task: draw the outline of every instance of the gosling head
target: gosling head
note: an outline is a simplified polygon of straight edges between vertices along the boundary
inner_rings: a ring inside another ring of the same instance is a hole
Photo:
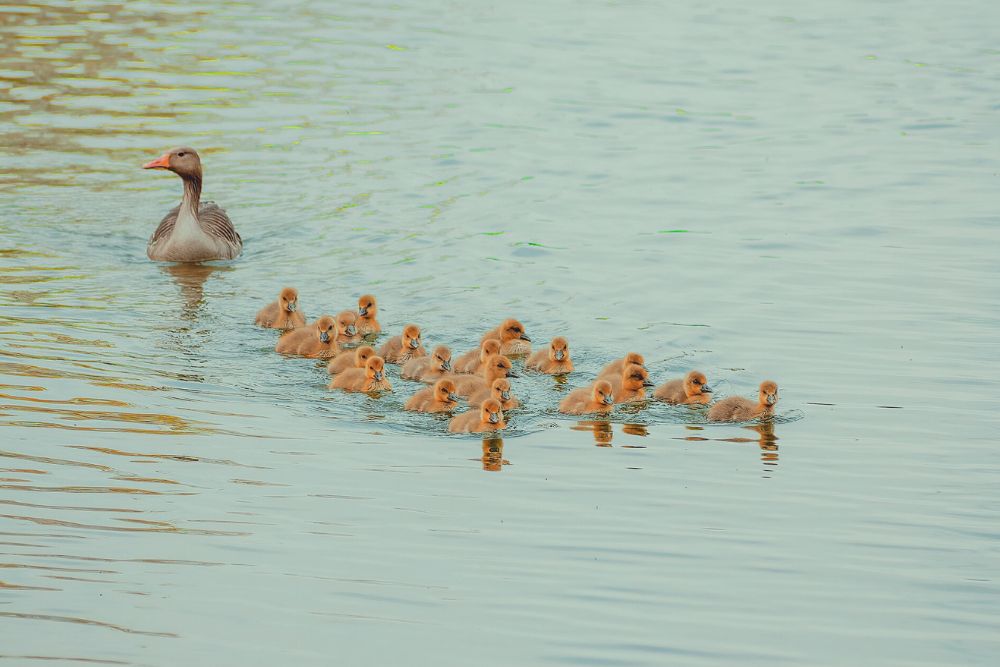
[[[492,383],[491,390],[491,396],[499,401],[504,402],[511,399],[511,385],[508,379],[504,378],[498,378]]]
[[[495,399],[491,398],[483,402],[480,410],[481,422],[495,425],[500,424],[503,420],[503,415],[500,402]]]
[[[338,335],[343,338],[349,338],[357,335],[357,328],[356,326],[357,316],[352,310],[345,310],[338,314],[337,321]]]
[[[404,350],[406,349],[415,350],[421,346],[421,330],[417,325],[409,324],[404,327],[402,337],[402,345]]]
[[[296,289],[291,287],[284,287],[279,294],[279,306],[281,310],[291,313],[297,311],[297,305],[298,293]]]
[[[367,362],[371,357],[375,356],[375,350],[370,346],[365,345],[357,348],[354,353],[355,359],[355,367],[360,368],[366,368]]]
[[[519,339],[530,342],[532,340],[526,334],[523,326],[517,319],[507,319],[502,323],[500,332],[502,341],[506,342]]]
[[[773,381],[768,380],[761,383],[759,389],[759,401],[760,405],[769,408],[774,406],[778,400],[778,385]]]
[[[450,379],[442,379],[435,382],[434,389],[435,400],[442,403],[458,403],[459,397],[455,394],[456,388],[455,382]]]
[[[697,396],[703,394],[709,394],[713,392],[708,385],[706,376],[701,371],[691,371],[686,376],[684,380],[684,389],[686,396],[691,397]]]
[[[551,340],[549,351],[549,359],[556,362],[563,362],[569,360],[569,349],[567,339],[561,336],[557,336]]]
[[[200,178],[202,173],[200,157],[194,149],[189,147],[178,147],[167,152],[157,159],[143,165],[143,169],[163,169],[171,171],[184,178]]]
[[[495,354],[489,357],[484,365],[484,372],[488,379],[519,377],[512,371],[512,364],[509,358],[503,355]]]
[[[593,385],[592,398],[595,404],[612,405],[614,402],[613,389],[611,383],[605,380],[600,380]]]
[[[323,343],[329,343],[336,335],[336,322],[332,316],[324,315],[316,321],[315,326],[319,340]]]
[[[647,387],[653,387],[654,385],[649,379],[648,371],[644,368],[636,364],[632,364],[624,367],[622,378],[622,388],[631,391],[639,391]]]
[[[450,371],[452,368],[451,362],[452,354],[450,348],[442,345],[435,348],[432,354],[434,360],[433,363],[437,365],[438,369],[445,371]]]
[[[646,368],[644,357],[640,353],[630,352],[625,355],[624,360],[624,365],[634,364]]]
[[[372,318],[376,317],[377,307],[375,296],[370,294],[365,294],[360,297],[358,301],[358,316],[365,318]]]
[[[480,361],[485,362],[490,356],[500,353],[501,346],[501,342],[499,339],[491,338],[484,341],[481,346],[481,350]]]
[[[384,380],[384,360],[378,356],[371,356],[366,363],[366,375],[369,380],[380,381]]]

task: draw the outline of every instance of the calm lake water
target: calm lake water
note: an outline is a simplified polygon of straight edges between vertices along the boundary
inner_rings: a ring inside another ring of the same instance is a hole
[[[371,3],[263,2],[26,2],[0,7],[0,663],[146,665],[996,665],[1000,658],[1000,459],[998,455],[1000,70],[996,3],[736,3],[705,6],[642,2]],[[525,404],[501,442],[446,435],[445,422],[399,410],[416,385],[403,381],[383,400],[327,392],[323,365],[274,355],[275,333],[252,327],[254,313],[285,284],[296,285],[310,317],[351,307],[363,291],[377,294],[390,333],[414,320],[430,342],[465,351],[505,316],[519,316],[536,341],[567,335],[579,369],[566,383],[525,375],[513,387]],[[657,382],[701,368],[720,395],[751,394],[765,377],[781,385],[780,417],[768,426],[709,426],[697,411],[658,405],[616,412],[610,424],[573,421],[554,412],[559,398],[627,349],[644,352]],[[224,204],[246,241],[245,256],[226,266],[155,265],[145,258],[145,239],[181,194],[177,177],[138,168],[174,145],[198,147],[206,168],[206,197]]]

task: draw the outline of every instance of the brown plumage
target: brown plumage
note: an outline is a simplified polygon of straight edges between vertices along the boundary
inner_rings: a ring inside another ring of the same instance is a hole
[[[655,386],[648,380],[648,372],[641,366],[634,364],[628,364],[619,376],[606,376],[600,379],[609,381],[611,385],[616,404],[644,401],[646,396],[645,388]]]
[[[506,378],[497,378],[489,387],[485,387],[471,394],[468,399],[468,403],[470,407],[475,407],[480,405],[486,400],[490,398],[496,399],[501,405],[502,409],[505,413],[510,410],[520,406],[520,402],[513,394],[511,390],[511,382]]]
[[[359,333],[363,336],[374,335],[381,332],[381,327],[377,319],[377,305],[375,296],[370,294],[365,294],[360,297],[358,303],[358,315],[357,328]]]
[[[482,365],[491,355],[500,353],[501,343],[499,339],[492,338],[483,341],[478,349],[469,351],[461,355],[456,359],[453,360],[452,365],[455,373],[466,374],[473,374],[478,373]]]
[[[712,389],[708,386],[706,376],[699,371],[690,371],[684,378],[672,379],[656,388],[653,393],[654,398],[673,404],[708,404],[711,400]]]
[[[570,356],[568,340],[560,335],[552,339],[548,346],[532,354],[526,363],[526,368],[539,371],[543,373],[555,375],[568,373],[574,371],[574,366]]]
[[[308,325],[287,331],[278,340],[275,349],[278,353],[315,358],[333,358],[339,351],[336,341],[336,324],[334,318],[328,315],[324,315],[315,322]]]
[[[605,366],[598,375],[598,377],[613,376],[619,376],[626,364],[635,364],[645,368],[645,361],[643,355],[629,351],[623,358],[616,359]]]
[[[193,262],[234,259],[242,253],[242,240],[225,211],[213,202],[200,202],[202,183],[202,168],[200,158],[194,149],[186,147],[172,149],[157,159],[143,165],[143,169],[163,169],[175,172],[183,181],[183,196],[180,204],[167,213],[150,238],[147,247],[147,256],[155,261]]]
[[[422,389],[417,392],[406,402],[404,409],[411,411],[434,413],[449,412],[455,409],[458,404],[459,397],[454,394],[455,384],[450,378],[438,379],[433,386]]]
[[[565,414],[578,415],[592,413],[605,413],[612,410],[615,402],[611,383],[606,380],[599,380],[588,387],[577,389],[569,393],[559,404],[559,411]]]
[[[478,391],[489,388],[497,378],[518,377],[512,370],[512,363],[506,356],[497,354],[490,357],[483,365],[478,375],[455,375],[451,376],[456,385],[456,395],[467,397]]]
[[[431,355],[410,359],[403,366],[400,377],[425,382],[433,382],[451,372],[451,350],[446,346],[437,346]]]
[[[778,385],[772,381],[765,381],[760,384],[757,401],[737,396],[725,398],[716,403],[708,412],[708,420],[715,421],[740,422],[773,415],[775,406],[778,400]]]
[[[360,340],[361,336],[357,329],[356,323],[357,321],[357,316],[353,310],[344,310],[338,314],[336,318],[337,324],[337,340],[338,344],[352,343]]]
[[[365,345],[352,350],[343,351],[334,358],[329,361],[327,368],[329,374],[335,375],[351,368],[364,368],[368,359],[375,355],[375,350],[370,346]]]
[[[489,331],[482,336],[480,342],[493,338],[499,339],[501,343],[500,353],[506,355],[521,355],[530,354],[531,350],[530,339],[525,332],[523,325],[518,320],[510,318],[506,320],[494,329]]]
[[[506,424],[500,403],[494,399],[488,399],[478,408],[472,408],[467,412],[452,418],[449,424],[449,431],[455,433],[475,433],[495,431],[505,428]]]
[[[305,316],[298,308],[298,293],[296,289],[291,287],[285,287],[280,292],[277,300],[262,308],[256,315],[255,324],[263,327],[280,329],[285,330],[305,326]]]
[[[421,330],[417,325],[409,324],[404,327],[402,335],[392,337],[380,347],[379,354],[387,363],[402,364],[410,359],[426,356],[426,352],[421,343]]]
[[[352,392],[360,392],[391,391],[391,384],[385,374],[383,359],[377,355],[368,359],[364,368],[352,368],[344,371],[333,378],[329,385],[329,389],[339,389]]]

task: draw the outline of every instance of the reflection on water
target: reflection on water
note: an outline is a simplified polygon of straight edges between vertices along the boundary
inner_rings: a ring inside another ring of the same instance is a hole
[[[231,267],[222,265],[204,264],[161,264],[161,269],[171,277],[179,288],[182,301],[181,319],[187,322],[196,322],[199,311],[205,306],[204,291],[204,286],[207,279],[214,273],[220,271],[231,271]]]
[[[501,471],[503,465],[509,465],[509,461],[503,458],[503,439],[499,437],[484,437],[482,443],[482,455],[481,460],[484,471],[497,472]]]

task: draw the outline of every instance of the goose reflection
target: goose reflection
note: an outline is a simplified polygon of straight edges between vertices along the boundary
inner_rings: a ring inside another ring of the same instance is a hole
[[[161,265],[161,269],[172,278],[179,288],[182,299],[180,319],[189,322],[195,322],[204,304],[204,284],[211,275],[218,271],[230,271],[231,267],[218,265],[191,263]]]
[[[484,471],[497,472],[501,471],[503,465],[509,465],[509,461],[503,458],[503,439],[495,436],[483,437],[482,446],[482,455],[481,460]]]

